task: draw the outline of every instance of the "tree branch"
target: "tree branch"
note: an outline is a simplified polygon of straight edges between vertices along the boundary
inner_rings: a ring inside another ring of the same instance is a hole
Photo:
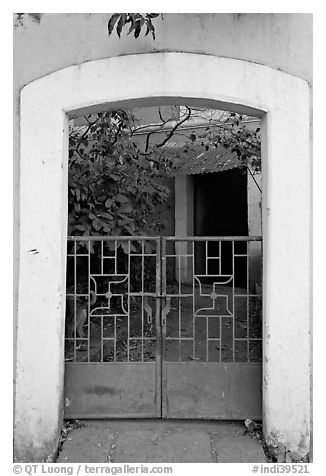
[[[249,166],[247,164],[247,169],[255,183],[260,192],[261,193],[262,193],[262,189],[259,186],[254,176],[251,171]]]
[[[80,138],[77,145],[76,150],[78,151],[79,148],[83,140],[86,136],[90,130],[94,123],[95,124],[98,120],[99,119],[95,120],[92,124],[85,116],[85,118],[89,124],[84,132]]]
[[[238,138],[239,141],[239,136],[233,131],[224,125],[222,124],[214,124],[213,128],[214,127],[217,127],[224,130],[224,131],[229,133],[233,136]],[[241,138],[241,142],[242,141],[246,143],[255,149],[255,150],[260,152],[260,146],[257,145],[251,142],[244,138]]]
[[[188,111],[188,112],[184,119],[183,119],[177,123],[176,124],[171,130],[170,132],[164,140],[160,143],[156,145],[156,149],[157,148],[163,147],[174,134],[174,133],[178,128],[179,127],[190,118],[191,114],[191,110],[187,105],[186,107]]]
[[[110,143],[110,147],[111,147],[116,144],[117,140],[118,142],[118,137],[121,131],[123,125],[123,121],[121,120],[118,125],[115,135],[115,137],[112,143]]]

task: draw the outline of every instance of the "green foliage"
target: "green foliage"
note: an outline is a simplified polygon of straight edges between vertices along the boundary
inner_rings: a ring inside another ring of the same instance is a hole
[[[68,211],[68,234],[78,236],[121,236],[148,235],[160,233],[164,228],[157,213],[157,206],[166,204],[168,197],[168,188],[162,185],[161,177],[189,158],[189,153],[212,149],[221,146],[236,153],[244,170],[253,173],[260,171],[260,130],[246,127],[243,116],[233,113],[223,113],[223,118],[218,120],[207,118],[210,111],[186,107],[179,115],[175,116],[175,107],[165,119],[159,110],[160,123],[150,126],[138,125],[133,115],[126,110],[118,110],[85,117],[85,124],[80,127],[71,127],[69,138]],[[128,271],[128,256],[129,243],[120,241],[117,252],[120,269],[130,272],[132,281],[136,283],[141,270],[141,264],[133,260],[132,268]],[[92,267],[101,266],[97,256],[100,256],[99,242],[91,242]],[[170,138],[182,134],[183,146],[175,152],[168,147]],[[155,266],[148,266],[144,271],[147,282],[155,282]],[[74,266],[72,260],[68,257],[68,284],[73,286]],[[189,129],[188,121],[196,118],[205,123],[205,127],[198,127],[198,123]],[[130,243],[131,251],[140,251],[140,244],[134,241]],[[104,246],[113,252],[114,242],[105,241]],[[150,245],[145,243],[145,252],[152,252]],[[78,249],[89,245],[77,242]],[[84,282],[80,285],[87,290],[88,283]]]
[[[132,114],[124,110],[112,111],[84,118],[86,125],[79,129],[71,128],[69,140],[69,235],[102,235],[123,236],[142,235],[161,232],[164,227],[157,218],[157,206],[166,204],[168,196],[168,188],[162,185],[159,179],[189,156],[190,151],[209,150],[221,146],[237,154],[241,169],[252,174],[260,172],[261,166],[261,151],[260,128],[247,127],[243,116],[235,113],[224,113],[222,120],[207,119],[207,110],[192,109],[187,107],[179,121],[173,120],[167,129],[168,120],[162,120],[160,136],[161,140],[152,144],[150,140],[154,133],[160,131],[160,124],[148,131],[141,126],[145,148],[140,147],[140,141],[136,139],[137,124]],[[185,144],[178,153],[171,154],[168,148],[164,147],[171,138],[181,132]],[[182,130],[182,125],[194,117],[206,120],[206,127]]]
[[[15,27],[21,26],[25,25],[24,24],[25,15],[33,20],[34,22],[39,23],[41,22],[41,18],[43,14],[44,13],[15,13],[14,16],[15,21],[14,24]]]
[[[261,173],[261,142],[260,127],[254,128],[247,125],[246,120],[250,125],[250,119],[254,119],[232,112],[223,114],[223,120],[209,119],[205,128],[195,129],[190,132],[187,137],[187,144],[186,153],[192,150],[199,150],[208,151],[218,147],[222,147],[237,155],[239,162],[239,167],[245,171],[249,170],[252,173]],[[191,116],[197,115],[199,118],[198,111],[192,110]]]
[[[165,203],[168,197],[168,188],[160,183],[160,167],[155,167],[153,163],[148,156],[144,156],[130,134],[130,130],[134,125],[134,118],[129,112],[118,110],[87,117],[87,125],[81,129],[71,128],[69,139],[68,209],[69,213],[68,230],[69,235],[106,235],[119,236],[144,235],[151,231],[161,231],[163,225],[153,216],[157,206]]]
[[[244,123],[244,119],[242,115],[230,112],[222,126],[217,124],[208,128],[207,133],[201,145],[208,146],[214,145],[216,148],[219,144],[232,152],[236,153],[238,158],[245,169],[249,167],[252,172],[256,173],[260,173],[261,169],[261,143],[260,128],[251,129]]]
[[[161,14],[157,13],[148,13],[144,14],[136,13],[114,13],[110,18],[108,22],[108,31],[109,37],[113,31],[116,25],[116,31],[119,37],[121,36],[122,28],[126,25],[130,26],[127,34],[133,33],[134,37],[138,38],[143,28],[146,28],[145,37],[150,33],[155,41],[155,28],[152,22],[152,19],[157,17]]]

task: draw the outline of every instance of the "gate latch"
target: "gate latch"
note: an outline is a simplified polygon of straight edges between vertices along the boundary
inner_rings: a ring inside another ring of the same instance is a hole
[[[171,297],[163,297],[164,300],[165,298],[165,304],[163,308],[162,307],[161,316],[161,325],[164,326],[166,325],[166,317],[169,312],[170,312],[171,306]]]
[[[147,297],[148,296],[144,296],[143,303],[143,307],[147,314],[147,322],[148,324],[152,324],[152,309],[148,302]]]

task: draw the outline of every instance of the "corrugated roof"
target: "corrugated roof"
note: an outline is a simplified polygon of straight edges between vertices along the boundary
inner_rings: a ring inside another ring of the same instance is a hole
[[[168,175],[172,176],[201,174],[221,172],[233,169],[241,166],[242,164],[238,159],[236,154],[222,147],[213,148],[207,151],[202,147],[197,145],[195,146],[185,142],[184,138],[177,135],[173,137],[174,141],[170,140],[161,148],[167,152],[174,156],[178,164]],[[81,131],[85,129],[85,125],[81,126],[76,126],[75,129]],[[154,134],[153,137],[158,136],[160,134]]]
[[[184,154],[184,159],[171,173],[173,176],[212,173],[221,172],[237,168],[242,165],[236,154],[221,147],[208,150],[189,151]],[[172,148],[176,149],[180,147],[180,143],[175,145],[177,146]],[[168,148],[170,148],[170,143]]]

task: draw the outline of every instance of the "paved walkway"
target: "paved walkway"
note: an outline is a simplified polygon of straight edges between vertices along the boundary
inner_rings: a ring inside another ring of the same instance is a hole
[[[118,463],[232,463],[240,462],[253,463],[260,463],[267,462],[261,443],[250,436],[244,434],[245,428],[243,423],[239,422],[151,420],[89,420],[81,423],[86,425],[72,430],[65,441],[57,461],[63,463],[102,463],[107,462]]]

